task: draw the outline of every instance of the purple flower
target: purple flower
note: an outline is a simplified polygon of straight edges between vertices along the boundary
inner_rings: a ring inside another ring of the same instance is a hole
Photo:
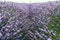
[[[0,38],[3,36],[1,32],[0,33]]]

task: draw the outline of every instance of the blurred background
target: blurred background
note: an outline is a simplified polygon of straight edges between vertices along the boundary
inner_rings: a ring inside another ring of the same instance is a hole
[[[0,0],[0,1],[4,2],[4,1],[9,2],[13,1],[11,2],[23,3],[34,3],[39,2],[40,3],[52,1],[60,1],[58,0]]]

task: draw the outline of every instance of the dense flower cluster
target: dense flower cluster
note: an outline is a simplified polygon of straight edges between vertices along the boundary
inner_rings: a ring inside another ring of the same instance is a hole
[[[53,35],[56,36],[56,34],[53,32],[53,30],[50,30],[48,29],[48,25],[50,23],[52,14],[54,14],[54,12],[53,11],[56,11],[54,10],[55,7],[54,6],[58,6],[53,4],[53,3],[45,4],[43,5],[43,4],[39,4],[37,3],[37,4],[12,3],[12,2],[4,2],[4,3],[3,2],[0,2],[0,40],[52,40],[51,35]],[[54,7],[53,9],[50,8]],[[50,5],[50,4],[52,4]],[[59,13],[58,14],[59,15]],[[37,6],[36,5],[37,5]],[[52,5],[52,6],[51,6]],[[56,15],[57,15],[57,14]]]

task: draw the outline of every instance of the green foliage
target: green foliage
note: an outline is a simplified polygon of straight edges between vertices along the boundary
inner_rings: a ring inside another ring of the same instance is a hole
[[[51,21],[48,26],[48,29],[51,30],[52,29],[55,33],[56,31],[56,36],[52,36],[52,39],[55,40],[60,38],[60,17],[58,17],[54,15],[51,17]]]

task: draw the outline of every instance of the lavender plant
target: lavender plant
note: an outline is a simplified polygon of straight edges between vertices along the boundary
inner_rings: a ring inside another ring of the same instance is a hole
[[[59,25],[60,20],[59,22],[60,18],[58,17],[57,21],[55,20],[57,16],[52,15],[53,12],[55,12],[54,15],[56,13],[57,14],[55,11],[54,9],[54,11],[50,9],[50,8],[46,6],[44,8],[43,4],[42,6],[37,5],[37,6],[34,4],[24,4],[20,3],[22,4],[18,3],[14,3],[8,2],[10,3],[6,2],[2,3],[1,1],[0,5],[1,3],[0,8],[0,40],[50,40],[48,39],[53,40],[55,40],[55,38],[60,38],[60,36],[58,36],[59,32],[59,28],[58,26],[58,30],[57,29],[53,29],[56,27],[52,28],[52,24],[54,26],[56,26],[57,24]],[[57,32],[57,35],[55,35],[55,31],[53,30],[56,30]],[[59,9],[60,8],[56,9],[59,10]],[[54,22],[54,24],[51,23]],[[58,14],[59,14],[59,13],[58,12]],[[58,20],[58,23],[57,22]]]

